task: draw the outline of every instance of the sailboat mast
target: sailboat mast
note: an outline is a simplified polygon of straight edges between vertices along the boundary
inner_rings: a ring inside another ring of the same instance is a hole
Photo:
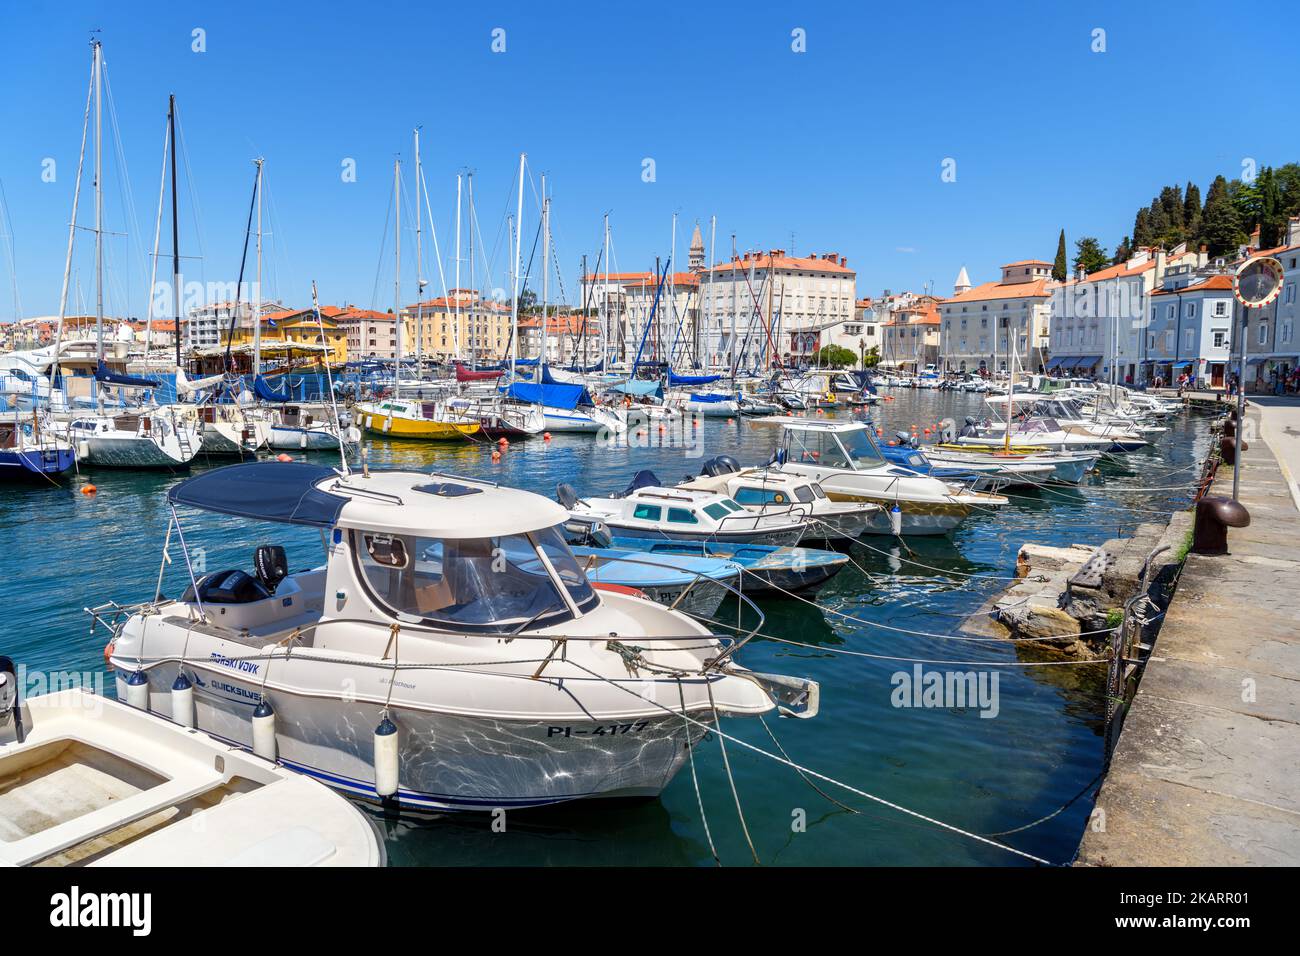
[[[254,349],[253,364],[254,379],[260,374],[261,362],[261,311],[262,293],[261,289],[262,277],[262,180],[264,160],[259,157],[255,162],[257,169],[256,183],[257,203],[256,272],[256,290],[254,296],[252,316]]]
[[[713,303],[712,294],[714,277],[716,232],[716,215],[711,216],[708,287],[708,295],[705,308],[706,317],[705,321],[706,339],[712,328],[712,307]],[[708,363],[706,362],[705,366],[708,371]]]
[[[460,306],[461,296],[460,292],[461,282],[461,218],[462,196],[462,175],[457,173],[457,194],[455,228],[455,287],[453,291],[454,304],[455,343],[456,357],[462,359],[461,318]]]
[[[394,166],[395,247],[395,297],[394,306],[395,340],[394,399],[400,399],[400,370],[402,355],[403,324],[401,319],[400,254],[400,208],[400,159],[396,159]]]
[[[540,365],[544,367],[548,364],[548,352],[549,336],[548,315],[549,293],[549,254],[550,250],[549,217],[549,199],[546,195],[546,179],[544,174],[541,178],[542,198],[543,241],[543,262],[541,332],[541,344]]]
[[[92,76],[88,85],[86,105],[83,118],[83,126],[73,200],[72,214],[70,219],[67,252],[60,296],[59,314],[54,339],[54,358],[49,377],[52,388],[59,377],[59,359],[63,326],[65,320],[77,223],[77,219],[84,166],[85,152],[92,100],[98,63],[98,44],[96,40],[92,45]]]
[[[526,153],[521,153],[519,162],[517,210],[515,220],[515,247],[513,259],[510,371],[510,379],[513,381],[517,373],[516,364],[518,353],[518,306],[519,294],[520,242],[522,230],[522,212]]]
[[[416,180],[416,213],[415,218],[416,248],[417,306],[416,329],[416,377],[418,381],[422,377],[423,341],[423,324],[422,309],[424,280],[422,278],[422,245],[420,203],[422,188],[422,169],[419,150],[419,126],[414,131],[415,174]]]
[[[175,128],[175,98],[173,93],[169,98],[169,132],[171,144],[171,167],[170,171],[172,216],[173,268],[173,297],[175,332],[175,363],[177,368],[181,368],[181,339],[180,286],[181,278],[178,240],[177,165],[176,133]]]
[[[608,306],[609,292],[609,278],[611,267],[609,256],[609,217],[607,212],[604,216],[604,228],[603,232],[604,244],[603,260],[605,264],[605,280],[601,286],[603,322],[602,327],[602,371],[606,370],[605,366],[611,354],[609,343],[610,329],[610,319]]]
[[[102,219],[103,215],[102,170],[102,48],[97,39],[93,42],[94,64],[95,152],[95,244],[96,266],[96,318],[97,360],[102,361],[104,357],[103,330],[103,282]]]
[[[475,214],[472,187],[472,171],[466,174],[466,185],[469,210],[469,253],[470,279],[469,286],[474,292],[474,296],[470,302],[469,330],[470,356],[472,362],[476,361],[478,348],[477,331],[475,327],[478,304],[477,288],[475,284],[475,260],[474,227],[476,219]]]

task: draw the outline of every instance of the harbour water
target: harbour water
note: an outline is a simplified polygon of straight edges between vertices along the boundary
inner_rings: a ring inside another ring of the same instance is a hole
[[[740,659],[752,669],[810,677],[821,682],[821,713],[816,719],[768,721],[791,759],[835,779],[974,833],[987,834],[1050,862],[1067,862],[1078,844],[1102,766],[1103,671],[1100,666],[1052,663],[1060,658],[955,634],[963,619],[1007,583],[1021,543],[1096,544],[1188,501],[1184,491],[1120,491],[1189,485],[1209,442],[1206,418],[1174,418],[1154,451],[1128,456],[1123,465],[1103,464],[1086,488],[1023,492],[1000,512],[974,515],[949,538],[875,539],[811,602],[764,600],[765,632],[813,647],[753,640]],[[0,586],[11,619],[0,651],[38,672],[102,672],[105,633],[89,634],[85,605],[153,596],[169,514],[164,492],[181,474],[98,471],[91,475],[98,494],[84,496],[75,477],[61,487],[11,487],[0,500],[0,530],[12,560]],[[709,865],[713,862],[689,768],[657,800],[588,802],[509,815],[503,830],[488,815],[457,815],[417,822],[384,822],[390,864]],[[760,861],[777,865],[1019,865],[1026,861],[822,783],[817,785],[859,813],[835,806],[789,768],[732,744],[727,751],[748,830]],[[517,443],[495,464],[486,445],[372,442],[372,467],[420,467],[486,478],[550,495],[561,480],[588,494],[621,490],[637,470],[652,469],[667,483],[697,472],[704,458],[725,452],[750,465],[768,460],[780,430],[773,425],[717,419],[704,421],[696,448],[683,450],[667,433],[609,448],[579,435]],[[187,512],[180,515],[188,546],[207,568],[248,567],[256,544],[283,543],[294,570],[318,563],[321,543],[314,532]],[[971,671],[998,676],[995,708],[894,707],[895,674],[913,674],[918,661],[926,671]],[[752,863],[715,737],[697,750],[696,763],[708,828],[724,865]],[[899,391],[869,413],[885,433],[978,412],[983,396],[945,391]],[[775,747],[758,721],[730,721],[725,730],[767,751]],[[164,594],[178,594],[187,579],[176,547],[164,575]]]

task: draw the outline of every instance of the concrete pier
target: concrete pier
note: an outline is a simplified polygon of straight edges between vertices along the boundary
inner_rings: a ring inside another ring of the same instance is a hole
[[[1251,398],[1244,434],[1251,447],[1243,456],[1240,499],[1250,512],[1251,526],[1229,531],[1230,554],[1217,557],[1190,555],[1133,701],[1075,864],[1085,866],[1300,865],[1300,514],[1292,485],[1300,456],[1300,407],[1295,400]],[[1221,467],[1211,494],[1231,495],[1233,469]]]

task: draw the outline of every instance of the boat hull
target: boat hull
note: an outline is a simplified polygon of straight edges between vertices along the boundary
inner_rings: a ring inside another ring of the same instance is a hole
[[[147,437],[139,436],[93,436],[84,440],[85,452],[81,457],[86,464],[102,467],[137,468],[187,468],[193,456],[186,458],[180,448],[169,448]]]
[[[340,446],[340,439],[336,434],[324,428],[302,428],[279,425],[273,425],[270,429],[267,443],[269,448],[279,450],[337,450]]]
[[[0,481],[23,481],[41,477],[50,477],[61,474],[73,468],[76,462],[75,453],[71,447],[61,448],[0,449]]]
[[[691,746],[698,742],[705,728],[686,724],[680,715],[619,720],[514,720],[421,711],[361,701],[296,695],[281,688],[268,694],[276,713],[279,762],[361,800],[382,802],[375,788],[374,732],[385,712],[398,728],[400,783],[397,796],[402,811],[490,811],[544,806],[595,797],[653,797],[662,792],[687,758],[688,725]],[[194,685],[197,728],[242,748],[252,749],[252,712],[262,698],[261,682],[187,665],[184,671]],[[177,673],[176,664],[161,664],[149,672],[151,711],[170,714],[169,688]],[[125,700],[125,680],[119,677],[118,694]],[[711,723],[701,712],[694,720]]]
[[[605,523],[616,537],[637,539],[686,541],[722,544],[757,544],[781,546],[796,546],[803,535],[804,526],[774,530],[697,533],[675,531],[667,532],[657,528],[630,527],[611,522],[606,519]]]
[[[479,433],[481,429],[479,422],[453,422],[430,419],[417,419],[368,412],[363,415],[361,423],[367,432],[393,438],[426,441],[462,441]]]

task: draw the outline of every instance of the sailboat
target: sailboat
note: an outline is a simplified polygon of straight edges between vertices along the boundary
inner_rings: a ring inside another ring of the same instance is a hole
[[[124,404],[115,415],[105,410],[104,395],[109,388],[117,389],[119,400],[125,395],[152,393],[162,386],[159,380],[133,376],[109,367],[105,355],[103,329],[104,280],[103,273],[102,107],[102,46],[98,40],[92,41],[92,79],[94,110],[96,309],[96,411],[76,414],[71,421],[54,426],[58,436],[76,446],[78,457],[90,465],[130,468],[187,467],[200,450],[199,430],[172,407],[165,408],[152,401]],[[175,97],[169,98],[168,133],[171,155],[174,278],[173,289],[176,317],[177,354],[180,350],[179,275],[179,254],[176,245],[176,176]],[[60,316],[65,315],[67,279],[71,269],[73,241],[70,235]],[[75,230],[76,211],[74,199],[73,226]]]

